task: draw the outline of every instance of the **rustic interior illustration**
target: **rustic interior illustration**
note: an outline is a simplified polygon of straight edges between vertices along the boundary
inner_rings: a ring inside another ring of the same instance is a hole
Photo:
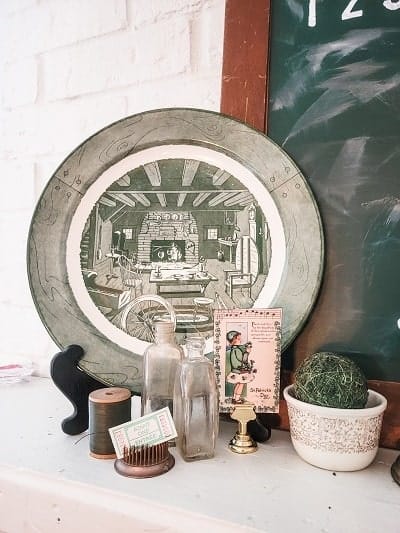
[[[252,307],[266,280],[271,253],[267,219],[253,195],[238,179],[222,169],[200,161],[184,159],[164,159],[143,165],[118,178],[102,195],[94,206],[86,222],[81,241],[81,268],[87,289],[95,305],[113,324],[136,337],[147,340],[146,332],[140,328],[135,318],[137,309],[127,312],[132,301],[141,295],[158,295],[170,302],[175,309],[177,320],[177,333],[198,332],[209,338],[212,334],[214,308]],[[151,318],[161,318],[165,310],[160,304],[151,308]]]

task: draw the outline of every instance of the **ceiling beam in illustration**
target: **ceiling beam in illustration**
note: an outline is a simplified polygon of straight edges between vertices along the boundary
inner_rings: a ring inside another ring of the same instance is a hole
[[[158,193],[156,194],[159,202],[162,207],[167,207],[167,203],[165,194],[163,193]]]
[[[104,196],[101,196],[99,200],[99,203],[105,205],[105,206],[114,207],[116,206],[116,202],[113,200]]]
[[[153,187],[159,187],[161,184],[161,176],[158,164],[156,162],[153,162],[143,165],[144,170],[150,182]]]
[[[177,203],[177,207],[182,207],[183,204],[187,195],[187,193],[180,193],[178,194]]]
[[[150,200],[143,194],[134,192],[136,193],[131,192],[130,195],[131,196],[145,207],[149,207],[151,204]]]
[[[182,186],[191,186],[192,183],[199,166],[200,162],[192,160],[185,160],[184,163],[183,171],[182,176]]]
[[[125,175],[121,177],[121,178],[117,180],[117,184],[121,186],[122,187],[126,187],[130,185],[130,179],[129,175],[125,174]]]
[[[214,187],[215,186],[221,186],[231,175],[227,172],[221,169],[218,169],[216,173],[214,174],[212,179]]]
[[[237,194],[231,198],[230,198],[224,202],[225,207],[226,206],[231,206],[237,204],[241,201],[243,201],[249,198],[253,199],[253,196],[248,191],[244,191],[244,192]]]
[[[225,200],[226,200],[233,195],[237,195],[237,191],[233,192],[222,192],[217,195],[208,202],[209,207],[213,207],[221,203]]]
[[[119,205],[111,214],[104,219],[104,222],[108,221],[115,217],[119,212],[125,209],[125,205]]]
[[[135,207],[136,204],[134,200],[133,200],[124,193],[119,193],[109,192],[109,195],[115,199],[121,202],[130,207]]]
[[[253,203],[254,201],[253,197],[251,197],[246,199],[245,199],[239,202],[238,204],[241,206],[247,206]]]
[[[207,192],[203,192],[205,193],[201,193],[194,199],[193,204],[194,207],[198,207],[200,205],[209,197],[211,193]]]

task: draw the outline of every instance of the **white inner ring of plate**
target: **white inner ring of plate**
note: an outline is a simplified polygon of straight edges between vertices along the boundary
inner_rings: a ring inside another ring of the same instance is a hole
[[[88,189],[80,202],[72,219],[66,245],[66,264],[69,283],[78,304],[82,311],[95,327],[111,341],[125,349],[141,355],[148,346],[148,343],[127,334],[112,324],[97,308],[90,297],[83,280],[80,264],[80,247],[83,229],[93,207],[109,186],[126,173],[142,165],[162,159],[189,159],[206,162],[228,172],[242,183],[257,200],[258,204],[262,210],[269,226],[271,241],[271,259],[270,268],[264,286],[253,306],[257,308],[267,308],[272,301],[279,287],[282,276],[284,272],[286,259],[286,245],[283,224],[278,210],[271,196],[263,183],[252,173],[241,164],[226,155],[204,147],[185,145],[165,145],[146,149],[138,153],[128,156],[106,170]],[[206,353],[213,352],[213,338],[206,340]]]

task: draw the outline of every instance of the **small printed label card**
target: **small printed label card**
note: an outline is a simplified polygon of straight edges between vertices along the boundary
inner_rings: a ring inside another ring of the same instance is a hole
[[[282,308],[274,309],[217,309],[214,314],[214,362],[219,390],[220,404],[219,408],[220,412],[231,412],[236,405],[246,401],[254,403],[256,413],[274,413],[279,411],[280,377]]]
[[[109,431],[115,450],[118,460],[123,457],[124,448],[129,448],[132,446],[141,446],[146,445],[150,446],[162,443],[174,439],[177,435],[176,429],[169,409],[170,408],[166,407],[159,410],[123,424],[110,428]]]

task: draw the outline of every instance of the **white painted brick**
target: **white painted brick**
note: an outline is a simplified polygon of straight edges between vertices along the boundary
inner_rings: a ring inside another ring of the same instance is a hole
[[[0,298],[0,305],[11,305],[16,304],[28,307],[32,305],[32,298],[30,292],[26,269],[27,270],[26,261],[19,260],[14,262],[12,270],[4,265],[0,265],[0,275],[5,279],[7,279],[7,283],[2,284]],[[18,259],[22,259],[25,255],[25,246],[22,252]],[[16,252],[14,252],[12,257],[16,257]],[[19,253],[22,251],[16,247]]]
[[[52,339],[48,335],[47,341],[44,345],[44,347],[41,352],[36,351],[31,358],[34,362],[34,375],[45,377],[50,377],[50,364],[51,360],[56,353],[60,352],[60,348],[54,343]]]
[[[208,77],[191,76],[185,75],[178,78],[175,77],[169,80],[163,80],[162,83],[154,82],[150,82],[139,86],[132,90],[128,100],[128,114],[133,114],[155,108],[176,107],[189,107],[200,108],[218,111],[220,107],[220,85],[221,83],[220,76],[216,75]]]
[[[14,263],[20,262],[21,263],[26,261],[26,246],[28,233],[33,212],[33,204],[32,207],[28,209],[16,211],[4,212],[0,213],[0,237],[2,246],[6,250],[11,250],[15,251],[15,255],[10,262],[7,263],[6,261],[0,262],[2,268],[7,268],[12,271]],[[2,297],[0,293],[0,301]]]
[[[37,312],[34,306],[30,307],[0,303],[0,321],[2,325],[2,332],[7,332],[7,334],[2,336],[2,341],[0,351],[0,355],[23,355],[34,361],[41,361],[41,366],[44,370],[43,357],[44,353],[48,361],[50,353],[48,355],[50,337],[41,321]],[[56,353],[58,349],[54,347]]]
[[[4,212],[15,212],[27,209],[31,209],[35,201],[34,188],[34,165],[32,161],[24,161],[19,157],[18,159],[8,160],[0,160],[0,175],[3,177],[2,182],[2,199],[0,215]]]
[[[171,16],[171,14],[177,14],[181,15],[191,13],[193,10],[198,9],[207,2],[203,0],[128,0],[128,11],[130,15],[130,18],[135,28],[139,28],[146,24],[157,22]],[[217,1],[223,2],[226,0],[218,0]]]
[[[4,129],[7,133],[3,138],[3,146],[4,154],[9,157],[20,157],[21,153],[27,156],[50,155],[56,153],[64,154],[63,158],[88,137],[102,128],[126,115],[126,98],[122,96],[105,95],[93,97],[87,99],[71,100],[67,102],[59,102],[15,110],[8,113],[3,113]]]
[[[18,12],[30,7],[37,5],[37,0],[2,0],[0,4],[0,16],[4,17],[6,15]]]
[[[39,53],[125,28],[127,24],[125,0],[47,0],[22,12],[9,16],[5,22],[2,43],[6,53],[6,57],[13,58]]]
[[[126,32],[120,35],[96,40],[78,45],[72,48],[55,51],[45,55],[43,59],[44,97],[48,100],[53,100],[135,84],[148,79],[178,74],[188,68],[190,59],[189,52],[190,43],[188,22],[181,20],[170,24],[162,23],[155,28],[150,27],[134,32]]]
[[[220,73],[222,69],[223,34],[225,10],[224,3],[219,1],[214,7],[203,10],[194,17],[191,27],[191,49],[192,67],[194,71],[206,70],[212,68],[217,68]]]
[[[168,76],[180,74],[190,67],[190,39],[189,26],[187,21],[183,19],[178,19],[173,21],[161,23],[146,27],[142,30],[137,31],[136,36],[137,41],[135,62],[138,69],[138,80],[143,81],[151,79],[157,79]]]
[[[3,65],[2,79],[3,79],[1,91],[2,91],[2,103],[4,107],[9,108],[27,104],[34,103],[37,95],[37,84],[38,80],[37,71],[37,62],[36,58],[27,58]]]
[[[0,299],[0,322],[2,326],[2,341],[0,349],[0,354],[7,355],[24,355],[32,359],[35,363],[36,374],[47,375],[51,354],[56,352],[54,345],[39,317],[30,291],[27,272],[26,251],[26,246],[32,214],[31,210],[24,210],[11,213],[0,213],[0,240],[3,250],[12,250],[12,256],[10,261],[0,261],[0,280],[7,280],[7,283],[1,282]]]
[[[27,272],[26,249],[29,228],[32,216],[31,210],[0,213],[0,242],[3,250],[12,250],[12,256],[10,261],[0,261],[0,280],[7,280],[7,283],[1,282],[0,289],[0,322],[2,326],[2,341],[0,349],[0,354],[7,355],[24,355],[32,359],[35,363],[35,373],[41,375],[48,375],[49,362],[52,355],[58,351],[41,322],[30,291]]]
[[[0,303],[6,305],[11,305],[15,304],[19,305],[32,306],[32,301],[28,284],[27,271],[26,254],[27,240],[29,228],[32,217],[32,209],[29,210],[10,212],[6,214],[2,212],[0,215],[0,241],[3,250],[12,251],[10,261],[4,260],[0,262],[0,280],[7,280],[7,282],[1,284],[0,297]]]
[[[110,39],[106,38],[95,40],[72,47],[52,52],[43,56],[44,96],[46,100],[55,100],[95,92],[99,92],[117,86],[128,85],[136,80],[137,70],[134,65],[134,58],[135,40],[131,34],[124,33]]]

